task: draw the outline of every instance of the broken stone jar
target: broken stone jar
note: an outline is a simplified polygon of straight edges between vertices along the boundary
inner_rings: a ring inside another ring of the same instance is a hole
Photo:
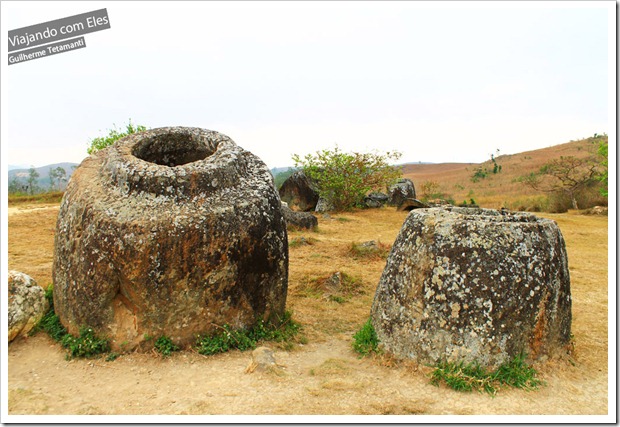
[[[514,213],[496,210],[452,207],[414,210],[409,214],[394,244],[378,286],[371,311],[372,323],[383,346],[396,356],[434,365],[442,361],[476,363],[488,367],[495,367],[524,352],[532,360],[565,351],[570,341],[571,325],[571,297],[569,271],[564,239],[556,222],[526,213]]]
[[[259,320],[275,319],[284,312],[288,280],[288,248],[286,226],[281,210],[281,203],[268,168],[258,157],[236,145],[229,137],[216,132],[196,128],[172,127],[155,129],[129,136],[85,159],[73,174],[62,201],[57,222],[53,270],[54,288],[54,307],[62,323],[70,333],[77,334],[83,326],[93,328],[97,334],[109,338],[113,349],[129,350],[152,338],[166,336],[181,347],[192,344],[198,336],[211,334],[225,324],[235,328],[249,328]]]

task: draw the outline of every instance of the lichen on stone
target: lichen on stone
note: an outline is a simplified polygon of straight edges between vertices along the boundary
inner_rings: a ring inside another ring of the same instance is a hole
[[[85,159],[73,175],[61,204],[57,225],[54,260],[55,308],[63,324],[73,333],[85,325],[92,327],[99,335],[111,337],[112,347],[132,348],[144,342],[144,336],[168,336],[178,345],[187,345],[199,335],[209,334],[219,325],[227,324],[237,328],[250,327],[258,320],[284,313],[288,279],[288,247],[285,221],[281,211],[281,203],[268,168],[258,157],[236,145],[230,138],[217,132],[196,128],[173,127],[156,129],[129,136]]]
[[[387,350],[399,356],[433,364],[445,360],[475,362],[492,367],[498,365],[524,351],[534,358],[560,351],[568,344],[570,338],[571,312],[570,280],[564,240],[556,222],[525,213],[500,211],[487,209],[450,207],[414,210],[409,214],[393,247],[377,289],[372,309],[372,321],[379,338]]]

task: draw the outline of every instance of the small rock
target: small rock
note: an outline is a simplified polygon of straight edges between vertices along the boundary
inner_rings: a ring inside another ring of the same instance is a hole
[[[365,242],[364,242],[359,245],[360,247],[369,248],[377,248],[377,242],[373,240]]]
[[[342,286],[342,276],[341,272],[334,272],[329,278],[325,280],[324,285],[325,289],[330,291],[335,292],[339,291]]]
[[[372,192],[366,196],[364,200],[365,204],[368,208],[379,208],[383,206],[387,203],[389,198],[386,194],[378,192]]]
[[[27,336],[28,332],[34,327],[43,316],[49,308],[49,304],[45,297],[45,292],[36,282],[33,278],[23,273],[15,271],[9,271],[8,278],[8,326],[9,330],[8,339],[9,343],[19,336]]]
[[[316,206],[315,211],[318,212],[323,213],[327,212],[332,211],[334,210],[334,206],[324,198],[320,198],[317,203]]]
[[[306,212],[297,212],[293,211],[282,201],[282,211],[288,228],[307,229],[312,230],[318,228],[318,221],[316,217],[310,213]]]
[[[277,373],[281,371],[283,367],[277,364],[273,350],[267,347],[262,346],[255,349],[252,353],[252,359],[245,371],[247,373],[252,373],[256,371],[263,372],[270,372]]]

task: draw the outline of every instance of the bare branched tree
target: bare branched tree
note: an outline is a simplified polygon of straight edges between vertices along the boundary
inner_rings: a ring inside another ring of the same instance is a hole
[[[522,178],[522,182],[539,191],[554,193],[566,193],[570,198],[573,209],[579,209],[576,197],[577,192],[582,189],[595,182],[600,174],[600,163],[596,162],[592,157],[579,158],[572,156],[562,156],[545,164],[538,173],[532,173]]]

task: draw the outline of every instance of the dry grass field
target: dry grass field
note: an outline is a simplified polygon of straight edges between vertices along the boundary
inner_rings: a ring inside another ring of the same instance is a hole
[[[553,360],[536,366],[546,385],[536,391],[502,389],[496,397],[477,393],[462,393],[429,384],[430,368],[379,357],[359,358],[351,349],[352,335],[368,317],[373,296],[386,260],[355,258],[350,251],[351,243],[374,240],[386,245],[392,244],[407,214],[389,208],[319,216],[319,232],[289,232],[290,264],[288,307],[303,326],[307,342],[291,348],[273,345],[278,363],[284,366],[284,374],[244,373],[250,359],[250,353],[235,351],[207,358],[192,351],[182,351],[165,359],[153,353],[121,355],[116,361],[67,359],[61,347],[42,334],[15,342],[8,349],[8,408],[10,414],[167,414],[171,415],[252,414],[447,415],[496,414],[603,415],[608,413],[608,238],[607,217],[579,215],[576,211],[565,214],[541,214],[557,221],[567,242],[573,301],[573,328],[576,349],[570,360]],[[30,274],[43,286],[50,284],[54,230],[58,205],[21,206],[9,211],[9,267]],[[351,276],[351,284],[336,294],[329,294],[319,284],[335,271]]]
[[[596,152],[597,145],[590,138],[558,145],[542,149],[510,155],[501,155],[496,158],[497,164],[501,166],[501,172],[495,174],[489,173],[487,177],[473,183],[472,178],[477,168],[481,167],[493,171],[493,164],[490,159],[482,163],[410,164],[406,165],[403,170],[403,175],[413,180],[420,199],[424,183],[429,181],[439,183],[439,192],[443,193],[447,198],[453,198],[456,204],[474,199],[480,206],[497,209],[504,207],[514,210],[536,210],[536,206],[545,205],[548,195],[531,188],[519,181],[519,177],[538,171],[546,163],[561,156],[573,156],[577,158],[583,158],[591,155]],[[605,199],[593,197],[592,204],[600,204],[605,203]]]

